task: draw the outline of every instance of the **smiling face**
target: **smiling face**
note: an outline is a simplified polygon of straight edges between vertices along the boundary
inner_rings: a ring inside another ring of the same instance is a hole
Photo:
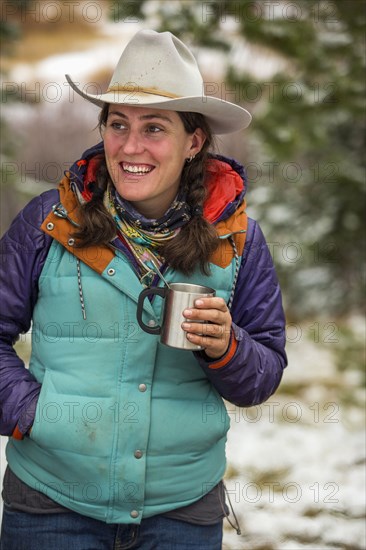
[[[167,210],[177,194],[184,164],[187,158],[198,153],[204,144],[205,138],[203,131],[198,128],[191,134],[187,133],[180,117],[176,112],[163,110],[112,104],[109,108],[108,116],[103,134],[106,162],[109,173],[119,195],[133,204],[135,208],[147,218],[154,219],[161,217]]]

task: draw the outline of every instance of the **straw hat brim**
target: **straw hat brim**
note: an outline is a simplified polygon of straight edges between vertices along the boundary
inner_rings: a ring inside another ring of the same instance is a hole
[[[245,128],[250,124],[252,117],[247,110],[237,105],[212,96],[191,96],[179,98],[169,98],[159,95],[137,91],[113,91],[97,95],[86,93],[79,89],[69,75],[65,75],[68,82],[72,89],[82,97],[87,100],[101,107],[106,103],[121,104],[139,107],[148,107],[181,112],[193,112],[200,113],[206,117],[208,123],[215,134],[223,134],[235,132]]]

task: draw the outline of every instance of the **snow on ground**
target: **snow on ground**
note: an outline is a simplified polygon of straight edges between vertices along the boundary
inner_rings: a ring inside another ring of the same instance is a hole
[[[306,548],[314,550],[336,549],[363,550],[366,546],[365,522],[365,445],[363,404],[365,395],[359,389],[360,380],[357,372],[339,374],[334,366],[333,355],[318,344],[306,340],[288,346],[289,366],[284,378],[286,393],[279,391],[266,403],[252,409],[239,409],[228,405],[231,423],[227,446],[228,464],[226,484],[243,533],[240,537],[229,527],[225,532],[225,550],[295,550]],[[342,391],[354,388],[358,398],[355,404],[343,403]],[[303,383],[302,390],[289,393],[292,382],[296,388]]]

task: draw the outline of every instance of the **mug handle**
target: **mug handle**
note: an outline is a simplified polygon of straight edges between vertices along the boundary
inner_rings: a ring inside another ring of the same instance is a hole
[[[155,287],[151,288],[148,288],[142,291],[139,296],[138,301],[137,308],[137,312],[136,314],[138,323],[142,329],[146,332],[151,334],[158,335],[161,333],[161,326],[151,327],[145,324],[142,319],[143,308],[143,304],[146,297],[150,295],[158,295],[165,299],[166,291],[166,287]]]

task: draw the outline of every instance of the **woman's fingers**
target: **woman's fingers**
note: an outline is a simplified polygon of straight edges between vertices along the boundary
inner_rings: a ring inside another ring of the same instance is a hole
[[[230,341],[232,319],[225,301],[221,298],[213,297],[215,298],[205,298],[196,300],[194,308],[184,310],[183,314],[186,320],[182,325],[183,330],[187,332],[187,338],[192,342],[204,348],[207,355],[212,358],[217,358],[223,355],[228,348]]]

